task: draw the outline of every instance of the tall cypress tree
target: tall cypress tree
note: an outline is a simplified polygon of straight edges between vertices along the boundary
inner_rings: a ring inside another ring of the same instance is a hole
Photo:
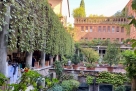
[[[80,5],[81,6],[73,10],[73,15],[74,19],[76,17],[86,17],[85,9],[85,5],[84,0],[81,0]]]
[[[86,16],[85,9],[85,5],[84,0],[81,0],[80,4],[80,8],[83,8],[83,13],[85,14],[82,14]]]
[[[80,5],[81,8],[82,6],[85,10],[85,5],[84,0],[81,0]]]

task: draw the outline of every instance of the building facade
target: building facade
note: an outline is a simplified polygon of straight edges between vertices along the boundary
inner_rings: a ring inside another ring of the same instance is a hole
[[[66,27],[68,19],[70,18],[70,11],[69,4],[69,0],[48,0],[48,1],[52,8],[54,12],[58,15],[59,15],[60,19],[60,20],[65,27]]]
[[[76,29],[76,34],[75,41],[85,40],[89,40],[98,39],[105,40],[107,39],[111,41],[118,40],[116,41],[122,42],[126,39],[130,37],[127,34],[126,30],[123,26],[124,24],[128,24],[129,22],[129,20],[125,17],[87,17],[85,18],[75,18],[74,23],[74,25]]]
[[[131,6],[132,5],[132,1],[134,0],[130,0],[127,4],[124,9],[126,14],[126,16],[134,16],[136,19],[136,10],[133,10]],[[132,39],[136,39],[136,29],[132,24],[130,27],[130,38]]]
[[[122,44],[124,40],[129,39],[129,34],[127,34],[127,31],[125,27],[124,26],[124,25],[129,24],[130,20],[125,17],[88,17],[84,18],[75,18],[74,23],[76,30],[75,41],[80,41],[85,40],[90,41],[96,39],[105,40],[116,41],[114,40],[118,41],[118,43]],[[102,46],[99,45],[92,47],[96,52],[97,50],[100,56],[100,59],[98,59],[102,61],[105,53],[106,53],[107,46]],[[121,46],[123,45],[120,46],[121,50],[131,49],[131,47],[127,46]]]

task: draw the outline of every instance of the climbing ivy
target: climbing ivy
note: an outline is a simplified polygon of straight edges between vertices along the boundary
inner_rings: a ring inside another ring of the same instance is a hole
[[[125,75],[127,74],[117,73],[103,72],[99,72],[101,73],[98,73],[96,77],[92,76],[87,76],[86,80],[87,82],[87,84],[91,85],[89,84],[93,84],[93,81],[95,77],[96,79],[96,83],[99,84],[105,83],[106,84],[111,84],[115,87],[113,88],[117,88],[117,87],[125,84],[126,83],[130,83],[130,79]]]
[[[10,26],[8,32],[9,32],[8,37],[8,46],[9,50],[13,50],[19,48],[22,52],[24,51],[31,52],[35,50],[45,51],[47,53],[54,56],[55,55],[67,55],[72,54],[74,46],[73,45],[73,40],[71,36],[68,32],[65,31],[65,29],[62,24],[59,20],[59,18],[54,12],[48,3],[47,0],[41,0],[40,2],[37,0],[18,1],[11,0],[13,1],[11,2],[10,2],[3,0],[5,1],[0,1],[0,9],[1,7],[0,14],[0,18],[1,16],[0,23],[0,29],[2,32],[2,25],[5,24],[4,19],[4,18],[6,14],[6,6],[8,6],[11,8],[10,12],[11,13],[7,15],[10,17]]]
[[[133,25],[136,29],[136,17],[134,16],[132,16],[130,17],[131,21],[129,25]],[[135,13],[136,11],[136,0],[133,0],[131,6],[134,11]],[[132,47],[135,48],[136,46],[136,40],[134,39],[131,40],[132,44]],[[136,48],[135,50],[135,55],[136,53]]]
[[[61,55],[67,55],[72,53],[73,52],[73,48],[75,47],[72,46],[73,44],[74,43],[72,38],[69,33],[66,32],[65,29],[62,24],[59,20],[59,18],[53,11],[50,7],[49,5],[47,6],[50,11],[49,13],[48,11],[48,15],[47,17],[49,18],[48,21],[49,24],[47,32],[46,47],[46,52],[51,55],[53,56],[58,54]],[[69,51],[71,52],[68,52]]]

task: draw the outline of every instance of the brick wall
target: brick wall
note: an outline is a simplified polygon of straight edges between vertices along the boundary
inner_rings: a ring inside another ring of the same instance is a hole
[[[119,40],[117,41],[121,42],[126,39],[130,37],[127,34],[126,29],[120,24],[127,24],[129,21],[125,18],[117,18],[107,17],[103,18],[102,16],[102,18],[98,17],[99,18],[81,18],[83,19],[78,18],[78,20],[76,17],[74,25],[76,29],[76,33],[75,37],[76,35],[75,40],[77,41],[82,40],[86,39],[84,40],[100,39],[108,39],[112,41],[115,40]]]
[[[134,16],[136,19],[136,10],[134,11],[131,6],[132,2],[132,0],[130,0],[125,7],[127,15],[128,16]],[[130,38],[136,39],[136,28],[132,25],[131,24],[130,33]]]

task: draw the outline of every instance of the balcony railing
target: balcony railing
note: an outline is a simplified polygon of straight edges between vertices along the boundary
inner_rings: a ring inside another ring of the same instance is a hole
[[[129,22],[129,20],[125,17],[88,17],[84,18],[75,18],[74,23],[77,24],[128,24]]]

